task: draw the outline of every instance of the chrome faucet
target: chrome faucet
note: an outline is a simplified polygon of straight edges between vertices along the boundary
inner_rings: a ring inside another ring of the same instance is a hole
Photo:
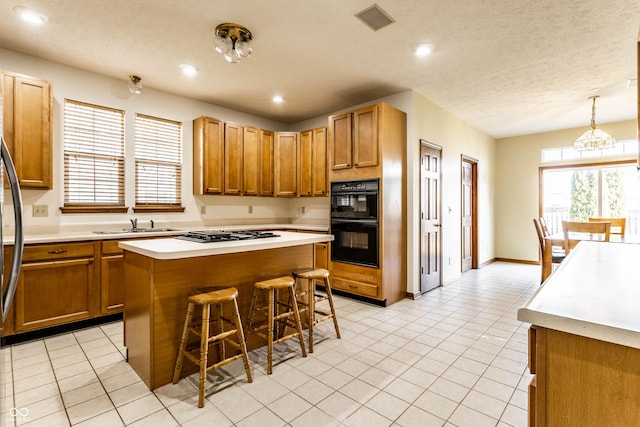
[[[132,218],[134,219],[130,219],[131,225],[132,223],[132,228],[133,230],[137,229],[137,220],[138,222],[137,218]]]
[[[154,221],[152,220],[150,220],[150,225],[152,230],[154,227]]]

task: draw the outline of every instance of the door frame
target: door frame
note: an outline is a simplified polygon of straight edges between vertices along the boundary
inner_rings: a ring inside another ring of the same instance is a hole
[[[443,275],[442,271],[443,265],[443,229],[442,225],[443,219],[442,199],[443,189],[443,176],[442,172],[443,156],[443,147],[429,142],[423,139],[419,139],[419,150],[420,154],[423,146],[440,152],[440,165],[438,183],[439,181],[438,204],[438,215],[440,226],[438,245],[438,260],[440,271],[437,287],[443,287]],[[420,172],[419,177],[419,206],[421,210],[423,191],[422,193],[422,182],[421,153],[418,157],[418,168]],[[419,231],[420,236],[418,248],[420,254],[422,253],[422,228],[421,211],[419,211],[418,214],[419,224],[420,222]],[[419,271],[418,279],[418,295],[423,295],[427,292],[422,293],[421,278],[421,274]],[[419,266],[420,270],[423,266],[421,257],[420,255]]]
[[[472,197],[471,201],[472,205],[471,210],[471,225],[472,229],[471,238],[471,269],[477,269],[479,264],[478,257],[478,201],[477,188],[478,166],[479,160],[463,154],[461,156],[461,165],[460,174],[461,180],[460,184],[461,209],[460,226],[461,238],[460,245],[461,262],[460,267],[462,272],[462,263],[463,259],[462,244],[463,235],[462,230],[462,220],[463,214],[462,210],[464,201],[463,200],[464,195],[462,186],[463,172],[462,163],[469,163],[471,166],[471,185]]]

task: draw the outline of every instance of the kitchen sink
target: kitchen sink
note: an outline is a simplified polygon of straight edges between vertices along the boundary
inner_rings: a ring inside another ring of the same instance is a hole
[[[129,228],[127,229],[115,230],[111,230],[93,231],[93,233],[98,234],[102,234],[106,235],[117,234],[139,233],[158,232],[182,231],[178,229],[168,228]]]

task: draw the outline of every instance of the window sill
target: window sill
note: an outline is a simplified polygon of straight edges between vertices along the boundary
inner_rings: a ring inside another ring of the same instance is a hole
[[[96,213],[128,213],[129,208],[125,206],[64,206],[59,208],[63,214],[73,214]]]
[[[182,213],[185,211],[185,207],[181,206],[171,206],[167,205],[163,206],[155,206],[149,205],[151,206],[136,206],[132,208],[134,213],[163,213],[161,212],[170,213]]]

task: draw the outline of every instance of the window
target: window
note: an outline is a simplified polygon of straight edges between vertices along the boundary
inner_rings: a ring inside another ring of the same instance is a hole
[[[159,212],[183,212],[184,208],[181,205],[182,123],[173,121],[137,114],[135,124],[135,154],[136,180],[135,203],[134,211]]]
[[[602,150],[584,151],[576,151],[572,146],[542,149],[541,152],[541,162],[544,163],[560,161],[565,161],[579,159],[602,158],[608,157],[634,155],[638,153],[638,144],[636,140],[627,140],[623,141],[617,141],[614,147]]]
[[[630,163],[594,164],[581,166],[541,168],[541,174],[542,214],[546,221],[551,233],[561,232],[563,220],[580,221],[586,221],[590,217],[627,217],[627,233],[638,233],[640,229],[640,181],[637,176],[636,163]]]
[[[126,212],[128,208],[124,207],[124,111],[65,99],[64,113],[64,202],[63,213],[117,212]]]

